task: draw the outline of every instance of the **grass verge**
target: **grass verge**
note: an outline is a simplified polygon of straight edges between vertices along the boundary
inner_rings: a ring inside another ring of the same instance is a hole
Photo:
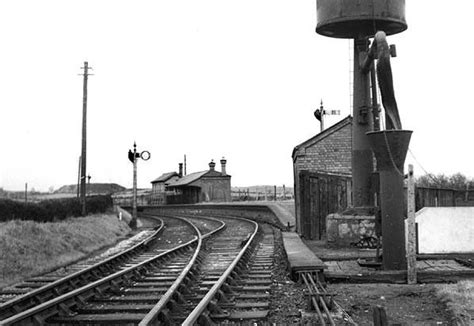
[[[471,318],[474,311],[474,280],[464,280],[454,284],[441,284],[436,286],[436,293],[440,300],[445,303],[455,319],[455,325],[470,325]]]
[[[116,242],[118,238],[123,236],[130,232],[128,225],[123,221],[119,221],[115,214],[98,214],[80,218],[72,218],[59,222],[40,223],[31,221],[12,221],[0,223],[0,288],[13,283],[26,277],[39,274],[64,265],[84,257],[91,252],[112,244]]]

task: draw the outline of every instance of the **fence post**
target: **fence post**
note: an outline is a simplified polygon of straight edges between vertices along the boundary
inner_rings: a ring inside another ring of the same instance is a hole
[[[413,165],[410,164],[408,167],[408,179],[407,186],[408,184],[407,195],[407,234],[406,248],[407,258],[407,280],[408,284],[417,284],[416,265],[416,234],[415,225],[416,221],[415,216],[415,189],[414,174]]]
[[[373,310],[373,318],[374,326],[387,326],[389,325],[388,320],[386,313],[385,308],[381,306],[375,306]]]

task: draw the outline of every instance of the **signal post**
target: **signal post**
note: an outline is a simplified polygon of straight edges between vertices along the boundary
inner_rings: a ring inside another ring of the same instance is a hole
[[[133,163],[133,187],[132,191],[133,195],[132,202],[132,219],[129,224],[132,229],[135,229],[137,226],[137,160],[140,158],[146,161],[150,158],[151,154],[147,151],[142,151],[141,153],[137,153],[135,141],[133,147],[133,152],[129,149],[128,156],[129,160]]]

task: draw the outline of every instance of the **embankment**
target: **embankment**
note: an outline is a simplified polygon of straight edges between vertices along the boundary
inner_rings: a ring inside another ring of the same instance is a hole
[[[31,221],[12,221],[0,223],[0,288],[26,277],[48,271],[62,266],[84,257],[94,251],[113,244],[120,238],[129,233],[130,229],[124,221],[119,221],[116,215],[111,213],[94,215],[80,218],[72,218],[59,222],[40,223]]]

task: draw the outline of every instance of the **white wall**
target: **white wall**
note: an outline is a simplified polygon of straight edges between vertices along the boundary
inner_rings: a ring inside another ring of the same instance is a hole
[[[425,207],[416,213],[416,221],[418,225],[418,233],[419,253],[433,254],[438,253],[474,253],[474,207]]]

